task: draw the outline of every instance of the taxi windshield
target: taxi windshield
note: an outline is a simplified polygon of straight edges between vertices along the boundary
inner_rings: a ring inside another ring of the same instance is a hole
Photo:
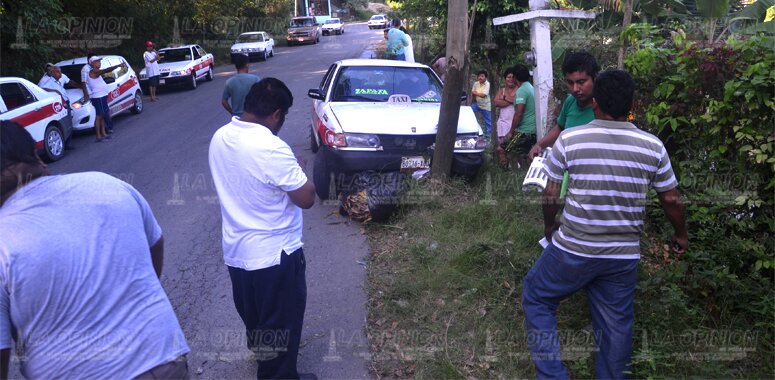
[[[159,63],[165,63],[185,61],[189,61],[192,59],[190,49],[188,48],[181,48],[179,49],[169,49],[160,51],[160,58]]]
[[[260,42],[264,41],[263,35],[261,34],[243,34],[238,37],[237,42],[238,43]]]
[[[437,103],[441,102],[442,85],[428,68],[416,67],[390,67],[350,66],[341,69],[334,85],[333,101],[350,102],[386,102],[393,95],[407,95],[414,102],[422,102]]]
[[[338,19],[330,19],[325,22],[327,24],[339,24],[340,22],[340,20]]]

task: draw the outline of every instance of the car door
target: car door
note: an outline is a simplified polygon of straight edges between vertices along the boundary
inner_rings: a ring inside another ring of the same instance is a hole
[[[32,136],[36,142],[43,140],[48,121],[51,116],[57,113],[54,106],[44,101],[40,101],[22,84],[18,82],[8,82],[0,84],[0,94],[6,107],[6,111],[1,115],[3,119],[13,121],[23,126]]]
[[[198,77],[202,75],[206,72],[206,65],[204,64],[205,58],[205,54],[203,54],[203,50],[198,46],[192,46],[191,51],[192,49],[194,68],[196,71],[196,76]]]
[[[120,96],[120,92],[118,88],[119,84],[120,67],[113,70],[102,75],[104,81],[105,81],[109,88],[108,98],[107,98],[111,115],[115,113],[115,107]],[[101,59],[101,69],[105,69],[116,65],[120,63],[114,57],[109,57]]]
[[[128,108],[131,104],[126,103],[128,99],[133,99],[134,94],[131,91],[134,84],[128,63],[122,57],[115,57],[111,59],[114,64],[125,64],[126,66],[116,68],[113,72],[116,79],[115,82],[116,88],[112,90],[112,95],[109,99],[109,104],[112,115]]]

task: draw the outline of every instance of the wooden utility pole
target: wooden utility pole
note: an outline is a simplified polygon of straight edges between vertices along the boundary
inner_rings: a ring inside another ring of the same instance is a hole
[[[441,104],[431,173],[433,178],[444,181],[450,175],[451,171],[454,147],[460,110],[461,96],[464,90],[464,72],[466,64],[468,24],[467,6],[468,0],[449,0],[448,5],[447,38],[446,50],[447,66]]]

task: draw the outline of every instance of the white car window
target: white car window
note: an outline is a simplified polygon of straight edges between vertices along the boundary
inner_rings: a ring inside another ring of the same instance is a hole
[[[351,66],[342,68],[338,73],[335,83],[332,101],[353,102],[386,102],[391,95],[397,94],[408,95],[415,102],[426,102],[437,103],[441,101],[442,91],[442,86],[430,70],[425,68]]]
[[[6,83],[0,84],[0,95],[9,111],[35,102],[37,101],[30,91],[24,86],[18,83],[12,83]]]
[[[160,52],[161,57],[160,58],[159,63],[167,63],[174,62],[189,61],[192,59],[191,56],[190,48],[178,48],[176,49],[169,49],[161,51]]]

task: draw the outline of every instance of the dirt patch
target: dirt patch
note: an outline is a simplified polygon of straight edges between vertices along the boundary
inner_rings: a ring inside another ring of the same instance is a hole
[[[385,14],[393,10],[392,9],[392,8],[382,3],[369,3],[367,7],[369,11],[373,12],[377,14]]]

